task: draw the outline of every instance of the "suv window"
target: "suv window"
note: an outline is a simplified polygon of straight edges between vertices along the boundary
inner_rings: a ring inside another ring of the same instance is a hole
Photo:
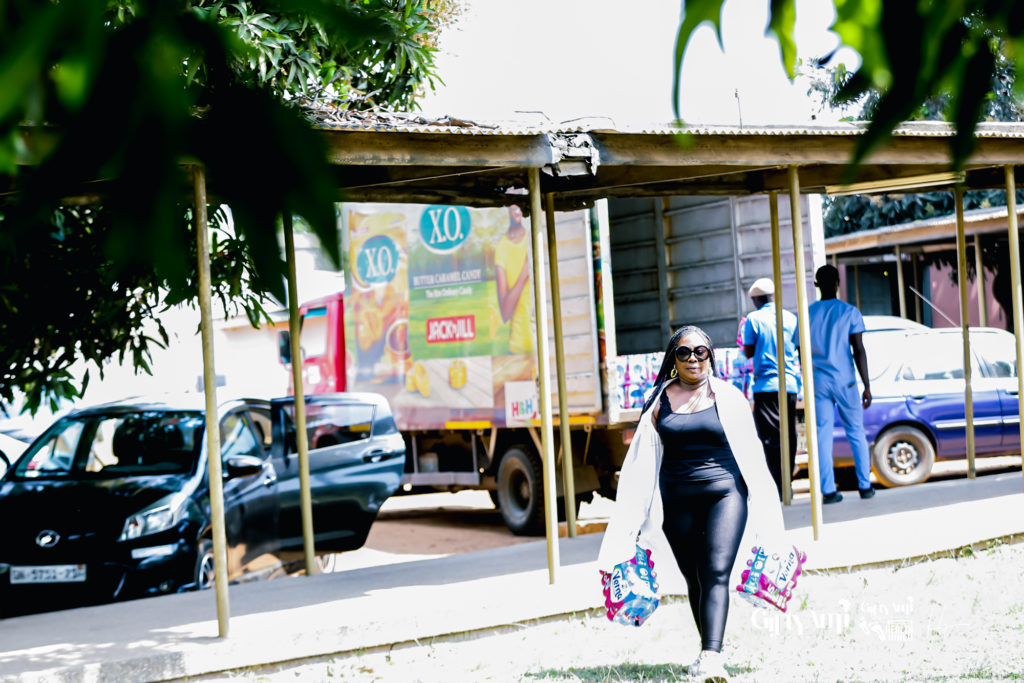
[[[85,422],[76,420],[62,423],[62,427],[53,431],[30,458],[19,463],[17,474],[21,476],[32,477],[50,474],[66,474],[70,472],[79,441],[85,426]]]
[[[241,411],[231,413],[221,420],[221,454],[223,458],[235,455],[250,455],[258,457],[264,456],[251,427]]]
[[[269,410],[258,408],[249,408],[249,415],[258,437],[265,451],[269,452],[273,443],[272,430],[272,421]]]
[[[168,412],[156,410],[90,416],[61,420],[50,429],[45,439],[23,457],[16,467],[16,476],[28,478],[49,476],[90,477],[122,477],[164,474],[183,474],[191,472],[196,465],[203,429],[203,416],[189,412]]]
[[[310,449],[324,448],[369,438],[373,432],[374,405],[355,403],[327,403],[311,402],[306,404],[306,430]],[[290,437],[286,439],[288,454],[297,452],[294,436],[294,405],[290,403],[283,407],[286,429]]]
[[[907,361],[903,369],[902,378],[906,380],[936,380],[963,379],[963,348],[960,335],[951,334],[925,334],[907,336],[908,349]],[[980,372],[976,355],[972,354],[972,373],[979,376]]]
[[[862,334],[862,339],[868,363],[869,379],[873,382],[881,378],[895,363],[897,370],[903,359],[900,352],[904,345],[905,333],[901,331],[880,330],[882,331],[868,331]]]

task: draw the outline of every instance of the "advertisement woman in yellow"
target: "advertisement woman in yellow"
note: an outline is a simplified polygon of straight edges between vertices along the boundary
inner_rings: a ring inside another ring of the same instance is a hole
[[[526,230],[522,223],[522,210],[516,205],[509,206],[510,222],[508,230],[495,247],[495,271],[498,301],[502,322],[510,324],[509,341],[509,353],[516,354],[532,353],[532,342],[531,319],[528,293],[524,291],[531,275],[528,262],[529,244]]]

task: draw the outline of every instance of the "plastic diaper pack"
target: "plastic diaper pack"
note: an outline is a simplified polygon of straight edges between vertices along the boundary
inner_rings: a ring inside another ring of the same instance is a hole
[[[654,612],[660,602],[657,593],[658,586],[649,550],[637,546],[635,556],[614,566],[610,573],[601,571],[603,590],[608,619],[621,624],[639,626]]]
[[[735,589],[754,606],[766,608],[773,607],[785,613],[806,558],[805,554],[792,545],[787,551],[782,543],[773,545],[764,543],[751,547],[752,557],[746,561],[747,568],[743,570],[741,577],[742,583]]]

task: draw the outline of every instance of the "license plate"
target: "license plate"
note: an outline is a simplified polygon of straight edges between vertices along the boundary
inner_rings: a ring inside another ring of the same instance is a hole
[[[24,566],[11,566],[10,571],[10,584],[61,583],[82,582],[86,581],[86,564],[72,565]]]

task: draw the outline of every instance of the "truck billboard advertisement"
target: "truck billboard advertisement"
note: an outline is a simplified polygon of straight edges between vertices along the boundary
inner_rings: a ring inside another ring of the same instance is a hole
[[[535,411],[535,332],[529,228],[518,207],[475,209],[459,206],[343,204],[350,266],[346,272],[345,323],[346,383],[349,391],[371,391],[387,395],[401,428],[435,427],[439,422],[487,420],[498,426],[528,422]]]

